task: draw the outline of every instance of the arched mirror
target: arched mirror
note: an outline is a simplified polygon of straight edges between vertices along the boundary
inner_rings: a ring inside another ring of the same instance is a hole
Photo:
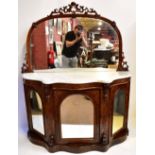
[[[85,67],[96,67],[113,68],[117,69],[118,65],[119,49],[119,41],[118,36],[116,32],[112,26],[108,23],[102,20],[93,18],[83,17],[77,17],[75,18],[69,17],[67,18],[63,18],[51,19],[43,22],[37,25],[37,26],[33,31],[31,35],[31,43],[29,47],[31,52],[31,63],[33,68],[36,69],[60,68]],[[68,47],[68,41],[72,45]],[[75,40],[79,38],[83,38],[78,41]],[[79,29],[82,28],[82,30]]]
[[[122,128],[123,128],[124,123],[125,107],[125,91],[122,89],[121,89],[117,91],[114,98],[113,109],[113,119],[112,128],[112,132],[113,134],[120,130]]]
[[[122,51],[122,40],[120,32],[115,22],[108,19],[99,15],[95,10],[86,8],[77,4],[73,2],[70,4],[62,8],[53,10],[50,15],[37,21],[38,22],[33,23],[29,31],[27,38],[27,45],[26,62],[23,66],[23,72],[31,72],[34,70],[57,68],[87,67],[91,68],[94,67],[113,68],[120,71],[128,70],[127,62],[124,62],[124,55]]]
[[[74,94],[76,95],[70,95],[63,100],[60,106],[60,112],[61,130],[61,138],[93,138],[94,136],[94,109],[92,100],[87,96],[79,94]]]
[[[30,92],[30,103],[31,107],[32,121],[33,129],[34,129],[44,135],[44,131],[43,118],[42,102],[40,97],[38,93],[36,91],[32,90]]]

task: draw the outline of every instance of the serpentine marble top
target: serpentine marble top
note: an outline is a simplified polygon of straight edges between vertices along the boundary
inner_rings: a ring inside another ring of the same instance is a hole
[[[100,68],[57,68],[53,69],[35,70],[31,73],[23,73],[22,75],[23,79],[28,80],[32,80],[39,81],[45,84],[62,83],[70,83],[75,84],[86,83],[97,82],[106,83],[110,83],[114,81],[115,80],[131,77],[131,74],[127,71],[116,71],[116,69]]]

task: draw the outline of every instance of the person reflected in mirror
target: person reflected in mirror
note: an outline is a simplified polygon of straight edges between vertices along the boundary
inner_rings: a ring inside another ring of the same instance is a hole
[[[66,32],[68,33],[66,34],[63,48],[62,53],[62,67],[65,68],[69,68],[78,67],[78,53],[80,50],[80,48],[83,44],[83,46],[88,47],[87,41],[86,40],[86,36],[84,32],[84,29],[82,25],[76,25],[73,31]]]
[[[54,60],[55,58],[55,50],[54,52],[53,47],[54,46],[50,45],[50,50],[48,52],[48,68],[55,68]]]

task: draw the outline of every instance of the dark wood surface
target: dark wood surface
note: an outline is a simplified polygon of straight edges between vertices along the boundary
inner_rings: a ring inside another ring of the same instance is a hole
[[[119,61],[117,71],[127,71],[128,69],[128,67],[127,62],[124,62],[124,58],[125,58],[122,46],[123,46],[122,39],[122,37],[120,31],[117,26],[115,22],[109,19],[98,14],[94,9],[90,8],[90,9],[86,7],[82,6],[79,5],[74,2],[73,2],[67,6],[65,6],[61,8],[53,10],[49,15],[33,23],[29,30],[27,37],[26,44],[26,52],[27,50],[25,57],[25,62],[22,67],[22,72],[33,72],[32,64],[31,60],[32,60],[31,56],[30,49],[31,36],[33,31],[38,25],[39,24],[45,21],[51,19],[58,18],[73,17],[71,18],[80,17],[86,17],[98,19],[102,20],[106,22],[112,26],[112,27],[116,32],[118,36],[119,42]],[[74,10],[72,9],[75,8]]]
[[[66,84],[60,83],[47,85],[37,81],[28,80],[24,80],[24,84],[26,104],[27,112],[28,126],[29,128],[28,133],[28,137],[30,141],[38,145],[44,146],[49,152],[64,151],[79,153],[94,150],[105,151],[113,145],[122,142],[127,138],[128,132],[128,125],[127,127],[128,119],[129,96],[130,84],[130,78],[123,78],[125,79],[116,80],[109,84],[99,83],[75,84]],[[65,138],[65,139],[61,137],[60,118],[60,105],[64,99],[68,96],[74,94],[78,94],[85,95],[92,99],[94,107],[94,138]],[[125,108],[124,123],[122,128],[114,134],[112,134],[112,122],[113,110],[114,98],[116,93],[119,89],[123,89],[125,92]],[[34,129],[33,129],[31,108],[30,101],[30,91],[35,90],[39,94],[42,101],[43,111],[43,116],[44,128],[45,134],[43,135]]]

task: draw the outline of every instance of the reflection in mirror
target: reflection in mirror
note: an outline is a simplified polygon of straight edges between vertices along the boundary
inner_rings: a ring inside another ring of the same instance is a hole
[[[90,18],[82,17],[75,18],[65,18],[51,19],[43,22],[33,29],[31,36],[31,43],[30,48],[31,54],[31,58],[33,69],[61,68],[76,67],[96,67],[113,68],[117,68],[118,60],[119,46],[119,42],[118,37],[116,32],[110,24],[106,22],[99,19]]]
[[[78,94],[76,95],[71,95],[64,99],[62,103],[61,104],[60,110],[61,128],[61,137],[64,138],[93,138],[94,136],[94,109],[93,104],[91,100],[88,96]]]
[[[116,94],[115,95],[114,101],[113,114],[113,123],[112,132],[113,134],[122,128],[123,128],[124,121],[125,107],[125,94],[124,90],[118,90]]]
[[[42,103],[41,99],[39,95],[36,91],[32,90],[30,92],[30,101],[31,105],[32,121],[33,129],[34,129],[39,132],[43,134],[44,134],[43,118]]]

